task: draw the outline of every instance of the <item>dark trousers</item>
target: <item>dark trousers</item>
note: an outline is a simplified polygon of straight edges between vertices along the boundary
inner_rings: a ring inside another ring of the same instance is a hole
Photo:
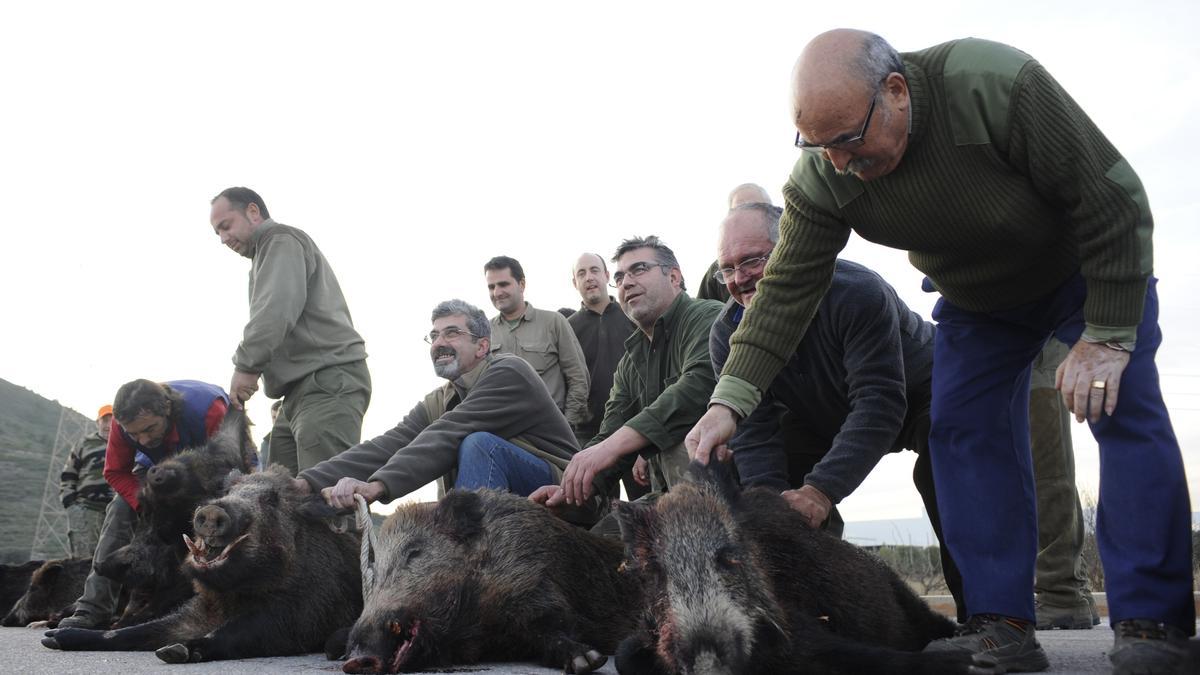
[[[1083,329],[1084,280],[1078,274],[1046,297],[1012,310],[989,313],[968,312],[939,299],[933,315],[938,324],[935,346],[930,447],[942,525],[949,549],[963,576],[966,605],[969,614],[990,613],[1032,620],[1035,561],[1038,550],[1036,497],[1031,458],[1028,410],[1031,364],[1050,335],[1067,344],[1075,344]],[[1121,380],[1119,404],[1114,413],[1089,426],[1099,445],[1101,482],[1097,524],[1098,544],[1105,572],[1111,621],[1141,617],[1166,622],[1192,635],[1195,619],[1192,591],[1190,505],[1181,454],[1162,398],[1154,358],[1161,339],[1155,282],[1151,279],[1134,352]]]

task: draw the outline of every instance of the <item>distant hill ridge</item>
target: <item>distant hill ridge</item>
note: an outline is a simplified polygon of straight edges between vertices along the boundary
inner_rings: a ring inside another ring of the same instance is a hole
[[[61,404],[0,378],[0,477],[0,504],[4,505],[0,510],[0,562],[11,563],[27,560],[35,533],[41,498],[44,488],[60,416],[64,408]],[[87,424],[90,418],[66,407],[72,421]]]

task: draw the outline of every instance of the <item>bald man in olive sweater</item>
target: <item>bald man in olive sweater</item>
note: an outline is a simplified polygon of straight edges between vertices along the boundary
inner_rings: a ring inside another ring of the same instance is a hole
[[[779,242],[750,309],[731,340],[731,351],[707,412],[689,435],[689,451],[700,460],[731,438],[737,420],[750,412],[805,332],[833,275],[836,258],[852,230],[871,241],[904,250],[941,298],[937,303],[930,446],[944,535],[962,575],[969,619],[958,637],[932,642],[929,649],[980,653],[1008,670],[1043,671],[1049,662],[1034,636],[1033,576],[1037,551],[1036,500],[1030,459],[1028,409],[1031,363],[1049,338],[1073,346],[1058,372],[1059,387],[1079,422],[1087,418],[1100,449],[1102,486],[1097,526],[1115,641],[1110,656],[1115,672],[1174,672],[1186,657],[1186,636],[1194,634],[1189,499],[1181,453],[1161,396],[1154,357],[1161,340],[1152,267],[1152,219],[1144,191],[1130,165],[1039,62],[1009,46],[970,38],[900,55],[879,36],[839,29],[815,37],[797,62],[794,86],[796,145],[805,150],[784,189],[786,205]]]

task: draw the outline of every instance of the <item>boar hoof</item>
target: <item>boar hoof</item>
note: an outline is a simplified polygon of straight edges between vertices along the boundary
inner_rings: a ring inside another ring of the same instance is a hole
[[[61,648],[57,641],[54,637],[44,637],[41,641],[42,645],[48,648],[55,649],[57,650]]]
[[[570,672],[580,675],[589,673],[602,667],[607,662],[607,657],[594,650],[589,650],[585,654],[575,656],[571,663],[572,668]]]
[[[155,653],[158,658],[167,663],[175,664],[184,663],[188,663],[191,657],[191,652],[185,644],[176,643],[158,649]]]

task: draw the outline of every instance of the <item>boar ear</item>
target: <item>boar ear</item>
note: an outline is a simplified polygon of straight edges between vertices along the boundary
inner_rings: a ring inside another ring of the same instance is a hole
[[[733,461],[719,462],[714,454],[707,465],[702,465],[698,462],[693,461],[689,466],[687,473],[690,481],[708,488],[731,506],[737,502],[740,496],[740,486],[736,467]]]
[[[634,502],[618,502],[615,508],[616,517],[620,528],[622,539],[625,545],[627,558],[631,561],[638,563],[645,561],[651,556],[657,521],[657,513],[652,503]]]
[[[63,570],[63,561],[59,560],[45,562],[42,567],[35,572],[34,579],[30,584],[48,585],[53,584]]]
[[[300,517],[306,520],[323,523],[336,533],[341,534],[353,530],[354,521],[353,516],[346,516],[346,511],[339,510],[331,506],[319,495],[308,495],[297,505],[297,512]]]
[[[482,532],[483,509],[482,500],[477,492],[462,490],[451,490],[440,501],[435,509],[433,516],[435,525],[444,532],[462,543],[469,542]]]
[[[243,480],[245,476],[239,469],[231,469],[225,478],[222,487],[223,493],[227,493]]]

